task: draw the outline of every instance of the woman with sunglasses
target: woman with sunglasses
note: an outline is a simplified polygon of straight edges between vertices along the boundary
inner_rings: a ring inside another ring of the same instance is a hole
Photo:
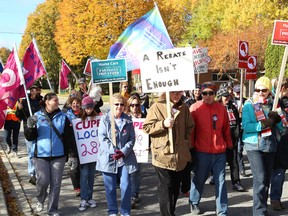
[[[272,85],[270,79],[266,77],[260,77],[255,84],[255,91],[252,99],[247,99],[243,107],[242,116],[243,135],[242,138],[244,143],[244,147],[246,151],[251,167],[253,178],[253,216],[259,215],[264,216],[268,215],[267,204],[269,186],[271,177],[271,173],[273,166],[275,154],[277,148],[276,131],[276,127],[282,131],[281,118],[276,112],[272,112],[273,100],[271,95]]]
[[[111,104],[113,110],[115,127],[115,131],[116,143],[112,143],[111,124],[111,115],[110,111],[105,115],[101,119],[99,127],[98,134],[100,145],[96,169],[102,172],[104,183],[108,208],[108,214],[111,216],[116,216],[118,212],[117,197],[116,191],[117,185],[117,177],[120,177],[121,202],[120,209],[120,214],[124,216],[130,215],[131,209],[131,190],[130,175],[137,170],[137,161],[133,149],[135,141],[135,133],[133,123],[131,117],[124,113],[126,102],[125,98],[120,94],[114,94],[112,97],[113,104]]]
[[[140,190],[141,178],[141,163],[138,163],[138,170],[130,175],[131,185],[131,190],[132,195],[131,202],[131,207],[134,208],[138,205],[139,205],[140,201],[139,194]],[[146,114],[143,113],[141,109],[141,103],[140,99],[136,95],[132,95],[127,101],[126,112],[132,119],[135,118],[146,118]]]

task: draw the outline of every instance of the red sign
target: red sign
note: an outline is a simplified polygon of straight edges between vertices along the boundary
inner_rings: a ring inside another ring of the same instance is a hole
[[[246,76],[246,80],[256,80],[257,78],[257,56],[249,56],[248,60],[247,61]]]
[[[238,61],[238,68],[246,69],[247,67],[247,61]]]
[[[288,43],[288,21],[276,20],[275,19],[273,33],[271,42],[275,45],[287,45]]]
[[[248,59],[249,55],[249,43],[245,41],[239,41],[239,48],[238,46],[239,54],[239,61],[246,61]]]

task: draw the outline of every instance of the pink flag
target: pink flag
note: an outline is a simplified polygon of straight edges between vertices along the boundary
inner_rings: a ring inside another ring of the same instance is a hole
[[[15,56],[14,51],[13,49],[8,58],[2,74],[0,80],[0,99],[2,99],[6,98],[8,92],[12,90],[18,88],[16,87],[20,86],[20,79],[18,71]]]
[[[40,54],[36,44],[32,41],[26,51],[23,58],[23,69],[24,77],[27,89],[32,86],[35,80],[46,74],[46,70],[42,62]]]
[[[6,115],[7,104],[6,103],[4,100],[0,100],[0,128],[1,130],[3,126],[5,121]]]
[[[71,72],[71,70],[68,65],[67,65],[63,59],[62,60],[60,75],[60,88],[62,89],[66,89],[68,86],[68,77],[67,77],[70,72]]]

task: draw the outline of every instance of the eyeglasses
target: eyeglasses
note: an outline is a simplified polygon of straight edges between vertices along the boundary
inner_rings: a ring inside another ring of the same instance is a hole
[[[128,88],[128,86],[123,86],[123,88]]]
[[[141,105],[139,104],[130,104],[131,107],[139,107]]]
[[[215,92],[213,91],[205,91],[201,93],[203,94],[201,95],[205,96],[210,95],[211,96],[215,94]]]
[[[124,103],[114,103],[114,106],[120,106],[118,105],[123,106],[124,106]]]
[[[264,93],[265,93],[269,90],[267,89],[255,89],[255,92],[259,93],[260,91]]]

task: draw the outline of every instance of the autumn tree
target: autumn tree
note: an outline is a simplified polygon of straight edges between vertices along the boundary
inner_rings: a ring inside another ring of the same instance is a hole
[[[57,29],[55,36],[61,55],[72,65],[77,65],[85,58],[92,56],[99,59],[106,59],[111,45],[116,42],[116,41],[124,30],[131,24],[153,8],[154,4],[152,0],[141,1],[127,0],[126,1],[118,0],[111,1],[107,0],[98,1],[88,0],[63,0],[63,2],[59,4],[60,18],[56,23]],[[165,24],[172,40],[175,44],[179,42],[187,25],[187,14],[189,14],[190,6],[190,1],[186,0],[180,1],[163,0],[158,2],[158,6]]]
[[[3,64],[5,64],[11,52],[8,48],[3,47],[1,48],[0,49],[0,59],[1,59]]]
[[[36,9],[33,13],[29,15],[26,28],[20,45],[20,57],[22,58],[27,48],[32,40],[32,34],[37,42],[38,47],[45,65],[49,78],[54,85],[54,90],[56,93],[58,89],[59,75],[60,63],[61,57],[54,39],[55,27],[55,23],[59,16],[58,9],[58,5],[61,0],[47,0],[46,2],[38,5]]]

